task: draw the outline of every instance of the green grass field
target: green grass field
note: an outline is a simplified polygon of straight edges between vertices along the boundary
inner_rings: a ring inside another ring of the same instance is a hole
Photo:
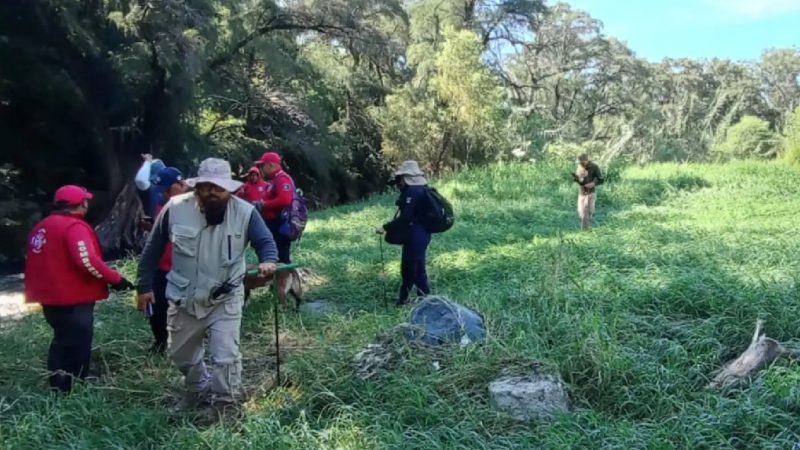
[[[372,230],[393,213],[393,197],[388,196],[315,214],[295,258],[316,272],[319,284],[307,296],[339,303],[346,312],[325,316],[284,314],[288,388],[270,389],[272,316],[268,295],[262,294],[246,308],[243,341],[246,384],[251,395],[243,420],[211,426],[196,426],[190,418],[169,412],[180,389],[180,374],[162,358],[146,356],[151,336],[145,320],[131,305],[132,297],[114,298],[98,307],[95,341],[97,359],[106,372],[103,383],[80,388],[67,399],[46,394],[43,366],[51,332],[39,314],[0,329],[0,447],[6,449],[88,448],[263,449],[504,449],[511,448],[724,449],[789,449],[800,440],[800,371],[797,365],[782,359],[750,384],[723,394],[704,389],[713,371],[747,347],[757,318],[765,319],[768,336],[790,343],[800,337],[800,237],[796,231],[800,209],[798,172],[783,163],[741,162],[724,165],[658,165],[614,171],[600,193],[594,232],[580,234],[575,209],[575,186],[568,182],[569,166],[504,165],[470,171],[435,184],[456,206],[457,226],[433,239],[428,266],[435,292],[480,310],[487,318],[490,340],[439,357],[440,369],[434,369],[429,355],[409,356],[388,377],[367,383],[353,378],[352,357],[378,333],[404,320],[409,308],[382,307],[378,240]],[[576,405],[575,413],[550,424],[519,424],[493,411],[488,402],[487,385],[505,367],[522,367],[534,359],[561,373]],[[387,270],[390,296],[398,283],[399,250],[387,247]]]

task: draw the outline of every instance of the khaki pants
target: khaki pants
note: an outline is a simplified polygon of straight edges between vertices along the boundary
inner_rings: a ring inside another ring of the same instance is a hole
[[[172,360],[184,375],[187,389],[192,393],[200,395],[210,394],[210,401],[234,402],[241,386],[241,355],[239,351],[240,330],[243,299],[238,297],[215,306],[208,315],[200,319],[171,303],[167,315],[169,336],[168,352]],[[203,342],[208,333],[208,347],[212,369],[210,375],[203,360],[205,351]]]
[[[597,192],[587,193],[588,194],[579,193],[577,205],[578,214],[581,220],[581,230],[588,230],[591,228],[592,218],[595,211],[596,193]]]

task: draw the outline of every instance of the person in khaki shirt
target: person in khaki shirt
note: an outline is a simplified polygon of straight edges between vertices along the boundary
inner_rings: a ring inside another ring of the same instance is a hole
[[[195,191],[171,198],[158,215],[139,263],[138,297],[139,309],[143,310],[154,301],[153,278],[158,261],[169,241],[172,245],[172,268],[167,274],[166,297],[169,303],[167,314],[168,354],[184,375],[187,393],[181,408],[189,408],[208,403],[218,408],[235,403],[241,386],[241,355],[239,351],[240,329],[244,296],[243,278],[246,272],[245,251],[248,244],[252,245],[259,259],[259,270],[263,276],[269,276],[276,270],[277,252],[275,242],[259,213],[252,205],[232,195],[242,186],[240,182],[233,180],[229,163],[222,159],[210,158],[201,162],[197,177],[185,181]],[[207,335],[211,367],[210,372],[204,361],[204,339]]]
[[[581,230],[586,231],[591,230],[592,219],[595,212],[596,194],[596,187],[604,182],[600,168],[595,162],[591,161],[587,154],[582,154],[576,159],[577,166],[574,176],[574,180],[579,184],[578,193],[577,209],[581,224]]]

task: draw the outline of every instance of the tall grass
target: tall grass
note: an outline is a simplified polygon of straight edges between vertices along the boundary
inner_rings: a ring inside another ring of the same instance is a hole
[[[50,333],[40,316],[32,316],[0,331],[0,439],[3,448],[250,448],[307,449],[415,448],[486,449],[525,448],[716,449],[789,448],[800,440],[800,372],[793,363],[781,361],[748,386],[721,394],[704,389],[712,371],[746,347],[756,318],[765,318],[768,335],[787,342],[800,338],[798,275],[800,240],[795,230],[800,190],[795,169],[780,163],[741,162],[722,165],[657,165],[614,172],[600,193],[594,232],[580,234],[575,209],[575,187],[569,183],[567,166],[500,165],[469,171],[436,184],[454,203],[459,221],[452,231],[434,238],[428,265],[435,290],[484,313],[491,336],[486,343],[445,354],[409,356],[383,380],[365,382],[354,379],[350,362],[354,354],[380,332],[404,320],[407,309],[384,309],[381,297],[378,239],[371,230],[393,214],[390,195],[315,214],[296,257],[319,274],[322,283],[309,296],[339,303],[347,312],[323,317],[283,314],[288,350],[286,366],[291,388],[258,389],[264,370],[269,370],[272,316],[265,293],[247,307],[242,342],[250,397],[243,420],[204,427],[168,411],[181,387],[178,372],[162,359],[144,356],[151,339],[144,319],[131,307],[131,298],[113,298],[98,308],[97,359],[106,372],[104,383],[82,387],[67,399],[45,395],[43,364]],[[561,372],[577,405],[575,413],[550,424],[518,424],[491,409],[485,386],[507,366],[521,370],[533,359]],[[398,284],[398,248],[387,250],[390,291]]]

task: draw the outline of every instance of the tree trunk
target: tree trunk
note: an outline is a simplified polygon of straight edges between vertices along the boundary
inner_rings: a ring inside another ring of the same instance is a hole
[[[106,257],[118,257],[127,252],[139,252],[143,246],[146,236],[139,228],[139,223],[143,215],[140,201],[137,195],[136,188],[132,181],[127,183],[117,197],[110,213],[96,228],[97,233],[101,246]]]

